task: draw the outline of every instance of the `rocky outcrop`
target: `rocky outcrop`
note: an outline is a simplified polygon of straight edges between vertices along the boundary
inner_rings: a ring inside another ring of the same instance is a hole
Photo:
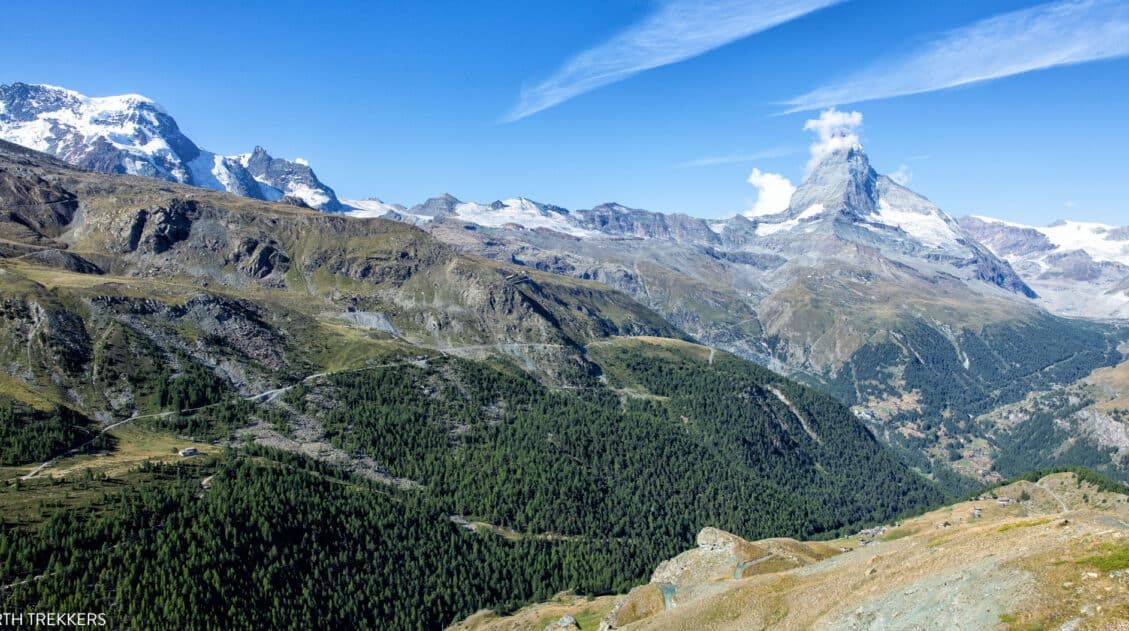
[[[682,214],[671,215],[626,207],[615,203],[606,203],[588,210],[580,210],[570,213],[582,227],[612,236],[648,239],[660,239],[703,244],[718,243],[719,236],[711,230],[706,220],[695,218]]]
[[[137,211],[127,233],[128,239],[124,248],[124,252],[139,252],[143,254],[164,254],[176,244],[187,239],[190,235],[192,223],[199,217],[198,207],[195,201],[175,199],[166,205]]]
[[[59,184],[51,182],[18,165],[10,165],[0,170],[0,238],[5,236],[13,240],[47,244],[60,235],[66,225],[71,222],[78,207],[76,196]]]
[[[737,581],[756,574],[773,572],[805,566],[832,555],[834,550],[820,544],[803,543],[790,539],[773,539],[751,542],[730,533],[707,526],[699,532],[696,539],[697,547],[660,563],[653,573],[648,584],[636,588],[629,592],[602,621],[601,629],[608,630],[620,628],[656,615],[664,611],[687,605],[723,591]]]
[[[3,333],[3,348],[0,352],[7,361],[7,373],[32,378],[37,375],[64,382],[80,376],[91,358],[91,344],[89,335],[80,316],[64,307],[47,294],[38,293],[21,296],[3,296],[0,302],[0,329]]]
[[[430,198],[421,204],[417,204],[408,210],[410,214],[436,218],[441,218],[452,215],[456,207],[463,202],[452,195],[445,193],[437,197]]]
[[[344,209],[333,190],[319,180],[310,167],[306,163],[274,158],[262,146],[256,146],[251,154],[240,157],[241,162],[253,180],[271,187],[283,195],[283,201],[289,199],[300,202],[303,206],[316,208],[329,212],[337,212]]]
[[[40,265],[81,274],[101,275],[105,272],[94,262],[74,253],[56,249],[44,249],[25,254],[22,258]]]
[[[544,627],[543,631],[582,631],[575,617],[571,615],[565,615]]]

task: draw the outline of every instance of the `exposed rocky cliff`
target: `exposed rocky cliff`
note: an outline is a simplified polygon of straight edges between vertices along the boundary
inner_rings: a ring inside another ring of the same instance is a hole
[[[623,295],[598,284],[555,277],[462,256],[417,228],[381,219],[359,219],[258,201],[151,179],[81,171],[38,153],[0,141],[0,272],[5,280],[0,295],[0,356],[9,374],[33,388],[47,388],[51,400],[105,417],[152,409],[151,379],[163,365],[179,371],[187,364],[203,367],[238,392],[257,392],[339,361],[334,354],[370,337],[398,340],[458,353],[503,356],[558,383],[592,378],[595,368],[584,360],[582,348],[588,340],[619,334],[682,335],[660,317]]]

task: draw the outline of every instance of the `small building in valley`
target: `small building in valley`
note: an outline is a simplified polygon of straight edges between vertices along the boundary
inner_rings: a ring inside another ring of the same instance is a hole
[[[186,457],[195,456],[199,454],[198,449],[194,447],[187,447],[179,450],[178,454],[182,457]]]

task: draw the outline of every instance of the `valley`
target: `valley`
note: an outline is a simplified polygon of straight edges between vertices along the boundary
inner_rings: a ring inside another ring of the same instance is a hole
[[[529,270],[456,252],[417,228],[388,220],[342,217],[149,179],[77,170],[45,156],[6,144],[0,146],[3,201],[13,210],[0,225],[5,256],[0,262],[0,359],[8,367],[0,402],[5,421],[2,554],[6,602],[13,607],[111,608],[124,627],[158,627],[193,610],[202,626],[240,628],[250,620],[308,620],[315,602],[335,602],[335,613],[318,624],[381,620],[399,626],[435,628],[486,606],[510,608],[569,589],[602,594],[629,588],[651,564],[685,546],[702,527],[715,525],[749,536],[837,534],[942,500],[940,489],[904,465],[835,399],[730,354],[699,345],[652,310],[599,283]],[[399,568],[396,576],[355,572],[359,558],[363,566]]]

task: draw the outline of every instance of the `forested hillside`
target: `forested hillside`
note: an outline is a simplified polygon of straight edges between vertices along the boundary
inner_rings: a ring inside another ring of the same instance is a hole
[[[590,348],[589,359],[602,368],[607,384],[578,389],[550,387],[505,362],[448,358],[332,375],[286,392],[275,404],[235,402],[148,423],[154,429],[225,435],[254,418],[268,418],[283,433],[301,416],[321,418],[331,442],[351,452],[364,453],[410,484],[389,485],[351,476],[337,468],[294,454],[243,446],[221,458],[142,467],[120,480],[76,470],[67,482],[35,479],[7,485],[0,497],[6,507],[0,553],[12,607],[109,610],[128,627],[160,627],[189,616],[199,628],[225,629],[270,626],[336,626],[350,621],[401,628],[437,628],[483,607],[507,609],[569,588],[586,593],[622,591],[644,578],[654,563],[688,545],[703,526],[717,524],[750,537],[832,535],[941,500],[932,484],[898,463],[846,409],[831,399],[736,358],[680,341],[614,339]]]
[[[55,510],[48,502],[42,523],[16,524],[16,515],[6,508],[0,546],[5,611],[105,611],[112,628],[260,629],[265,628],[438,628],[483,606],[506,608],[550,595],[567,586],[583,591],[623,590],[646,573],[648,561],[663,554],[645,538],[617,541],[508,539],[473,534],[451,522],[431,494],[403,492],[347,476],[311,460],[279,453],[250,451],[207,464],[155,466],[134,474],[129,484],[92,480],[30,482],[22,490],[5,489],[0,495],[10,508],[20,494],[43,493],[90,498],[81,509]]]

